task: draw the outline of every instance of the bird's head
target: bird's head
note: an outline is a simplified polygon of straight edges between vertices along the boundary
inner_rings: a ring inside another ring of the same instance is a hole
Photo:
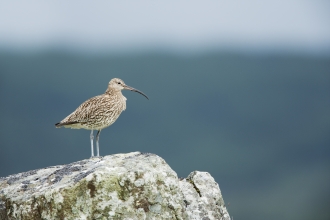
[[[112,90],[119,91],[124,89],[126,85],[125,85],[124,81],[118,78],[113,78],[109,83],[108,87],[112,89]]]
[[[125,84],[124,81],[118,78],[114,78],[109,82],[108,89],[110,89],[115,91],[128,90],[133,91],[139,93],[144,96],[148,99],[149,99],[144,93],[136,89]]]

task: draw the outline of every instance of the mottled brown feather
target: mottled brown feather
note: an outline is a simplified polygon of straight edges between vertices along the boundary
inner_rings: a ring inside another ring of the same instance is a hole
[[[111,95],[107,94],[100,95],[89,99],[80,105],[76,110],[61,121],[59,125],[62,126],[75,129],[79,129],[82,128],[92,130],[99,130],[109,126],[114,123],[121,113],[123,111],[126,109],[126,98],[119,91]]]

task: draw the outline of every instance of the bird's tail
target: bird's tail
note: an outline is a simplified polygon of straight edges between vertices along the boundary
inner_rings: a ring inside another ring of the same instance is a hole
[[[68,125],[79,123],[80,122],[62,122],[64,123],[58,122],[60,123],[56,123],[55,126],[57,128],[59,128],[63,126]]]
[[[57,128],[59,128],[63,125],[60,123],[61,122],[55,124],[56,129]]]

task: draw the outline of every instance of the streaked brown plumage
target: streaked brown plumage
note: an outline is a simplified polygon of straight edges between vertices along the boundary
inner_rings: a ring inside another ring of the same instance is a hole
[[[148,98],[145,94],[138,90],[126,85],[122,80],[117,78],[113,78],[109,83],[106,92],[103,94],[89,99],[83,103],[73,112],[61,121],[55,125],[57,128],[62,127],[76,129],[82,129],[80,128],[91,130],[91,151],[92,157],[94,156],[93,145],[93,130],[98,130],[96,137],[97,152],[97,156],[99,156],[99,139],[100,131],[114,123],[120,115],[122,111],[126,110],[126,97],[122,96],[121,90],[125,89],[137,92]]]

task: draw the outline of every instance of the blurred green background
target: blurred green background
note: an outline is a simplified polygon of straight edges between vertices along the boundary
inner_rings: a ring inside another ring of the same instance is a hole
[[[89,37],[89,30],[95,31],[95,27],[82,25],[87,44],[73,42],[81,32],[77,31],[67,35],[56,32],[61,40],[39,41],[32,30],[42,30],[38,25],[25,29],[24,17],[14,24],[10,19],[0,25],[0,95],[1,99],[0,112],[1,129],[0,134],[0,176],[56,165],[70,163],[90,157],[89,130],[55,129],[54,125],[73,111],[84,101],[105,91],[108,83],[114,76],[123,79],[125,83],[146,93],[150,99],[129,91],[122,92],[127,98],[127,109],[112,126],[102,131],[100,139],[100,154],[105,155],[137,151],[154,153],[162,157],[181,178],[196,170],[209,172],[219,184],[230,215],[237,219],[330,219],[330,42],[319,40],[330,36],[329,28],[311,40],[298,38],[293,30],[293,41],[274,42],[270,40],[266,45],[255,38],[253,43],[249,40],[242,46],[240,42],[231,41],[229,47],[223,39],[207,45],[182,42],[171,39],[165,42],[132,43],[132,47],[123,39],[124,47],[112,42],[113,33],[108,41],[95,37],[104,33],[100,31]],[[57,31],[57,26],[47,26],[52,21],[48,19],[44,26]],[[316,30],[303,23],[308,33]],[[19,30],[27,35],[18,38]],[[192,35],[187,30],[183,29],[182,34]],[[50,8],[48,13],[55,13],[57,9]],[[283,33],[292,33],[284,27]],[[64,16],[63,22],[71,22]],[[40,33],[41,39],[49,39]],[[147,39],[159,38],[148,35]],[[13,16],[10,12],[2,16]],[[167,33],[177,32],[166,29]],[[18,6],[13,11],[19,13]]]

